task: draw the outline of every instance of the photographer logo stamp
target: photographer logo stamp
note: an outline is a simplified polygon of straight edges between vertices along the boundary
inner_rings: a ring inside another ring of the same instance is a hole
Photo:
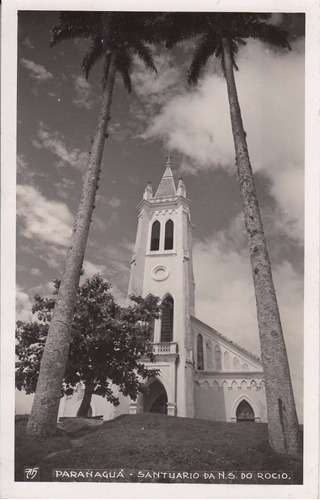
[[[39,480],[40,478],[40,468],[39,466],[27,467],[28,466],[24,467],[24,480],[26,481]]]

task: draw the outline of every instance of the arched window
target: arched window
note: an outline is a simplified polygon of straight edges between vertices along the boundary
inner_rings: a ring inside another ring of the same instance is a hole
[[[222,369],[221,362],[221,350],[219,345],[216,345],[215,348],[215,366],[216,370],[220,370]]]
[[[237,357],[234,357],[233,360],[233,369],[239,369],[239,361]]]
[[[153,251],[159,250],[160,236],[160,223],[159,221],[155,221],[152,226],[151,239],[150,250]]]
[[[162,305],[161,328],[161,342],[172,342],[173,338],[173,323],[174,303],[173,298],[169,295],[163,300]]]
[[[201,334],[198,334],[197,339],[197,369],[200,370],[204,370],[204,364],[203,345],[203,339]]]
[[[212,344],[210,340],[208,339],[206,342],[206,369],[211,371],[213,370],[213,366],[212,349]]]
[[[174,224],[172,220],[170,219],[166,222],[165,229],[165,241],[164,248],[165,250],[169,250],[173,249],[174,235]]]
[[[151,342],[155,342],[154,338],[155,322],[155,318],[152,318],[148,321],[143,321],[139,320],[139,324],[145,329],[145,332],[149,334],[149,339]],[[150,299],[152,296],[152,294],[148,294],[146,298],[146,300]]]
[[[154,342],[154,336],[155,322],[155,318],[152,318],[149,323],[148,328],[150,337],[149,338],[151,342]]]
[[[230,356],[228,351],[225,351],[224,354],[224,369],[230,369]]]
[[[237,422],[242,422],[255,421],[254,418],[254,414],[253,410],[251,406],[246,400],[242,400],[239,404],[236,411]]]

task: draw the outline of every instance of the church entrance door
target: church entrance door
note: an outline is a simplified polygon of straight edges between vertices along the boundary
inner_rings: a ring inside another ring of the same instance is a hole
[[[155,379],[148,387],[144,395],[144,403],[143,405],[145,413],[156,413],[167,414],[167,404],[168,400],[165,388],[159,380]]]
[[[166,394],[160,394],[151,406],[150,413],[156,413],[167,414],[167,398]]]
[[[254,414],[253,410],[251,406],[247,401],[243,400],[239,403],[239,404],[236,411],[237,422],[254,422]]]

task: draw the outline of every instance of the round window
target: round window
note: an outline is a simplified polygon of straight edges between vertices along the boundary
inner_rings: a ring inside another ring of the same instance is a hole
[[[162,281],[166,279],[169,275],[169,271],[167,267],[162,265],[158,266],[156,266],[152,271],[152,273],[151,273],[154,280],[158,281]]]

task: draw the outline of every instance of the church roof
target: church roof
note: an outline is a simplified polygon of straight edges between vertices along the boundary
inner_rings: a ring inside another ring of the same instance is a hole
[[[192,322],[196,324],[198,323],[198,325],[210,332],[220,337],[228,343],[232,345],[236,348],[243,352],[245,354],[257,361],[261,364],[261,360],[260,358],[230,339],[217,331],[211,327],[194,316],[190,316]]]
[[[169,158],[166,164],[166,169],[161,180],[158,188],[154,197],[154,198],[171,197],[176,196],[176,189],[172,172],[171,167],[171,162]]]

